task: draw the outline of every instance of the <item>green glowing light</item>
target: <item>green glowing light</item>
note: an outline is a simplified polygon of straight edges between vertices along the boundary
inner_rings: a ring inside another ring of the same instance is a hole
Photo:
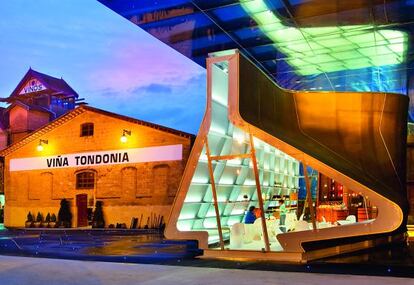
[[[287,56],[286,60],[295,70],[299,75],[307,75],[339,71],[349,69],[355,69],[386,65],[399,64],[405,61],[407,46],[407,33],[388,29],[374,31],[374,25],[360,25],[312,28],[298,28],[285,26],[279,18],[269,8],[264,0],[240,0],[241,6],[255,21],[266,36],[275,43],[275,47]]]

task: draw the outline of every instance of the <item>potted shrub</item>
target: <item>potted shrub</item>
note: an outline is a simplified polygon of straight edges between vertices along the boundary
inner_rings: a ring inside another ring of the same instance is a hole
[[[40,213],[39,211],[36,218],[36,221],[34,223],[34,227],[39,228],[43,221],[43,218],[41,214]]]
[[[33,226],[33,216],[29,210],[28,216],[27,214],[27,219],[25,223],[25,227],[28,228]]]
[[[56,227],[56,215],[53,213],[50,218],[49,227],[52,228]]]
[[[42,223],[42,227],[47,228],[45,227],[49,227],[50,219],[50,213],[48,213],[45,219],[44,223]]]
[[[93,214],[92,223],[92,228],[103,228],[105,227],[105,223],[103,214],[103,210],[102,208],[103,202],[101,201],[97,201],[96,203],[95,210]]]
[[[71,214],[69,202],[65,199],[62,199],[60,204],[60,208],[58,214],[58,226],[61,227],[65,227],[70,228],[72,223],[72,214]]]

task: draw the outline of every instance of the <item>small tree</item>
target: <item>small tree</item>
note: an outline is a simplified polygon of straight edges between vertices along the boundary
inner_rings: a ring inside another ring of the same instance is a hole
[[[50,213],[47,213],[46,218],[45,217],[43,224],[42,222],[42,227],[49,227],[50,219]]]
[[[29,212],[27,216],[27,221],[25,222],[33,222],[33,217],[30,211]]]
[[[45,222],[48,223],[50,222],[50,213],[48,213],[45,219]]]
[[[39,223],[43,222],[43,217],[40,213],[39,211],[36,218],[36,222],[40,222]]]
[[[54,214],[50,215],[49,220],[47,224],[47,228],[48,227],[54,228],[56,225],[56,216],[57,215]],[[47,221],[47,216],[46,219]]]
[[[69,203],[66,199],[62,199],[60,204],[60,208],[58,214],[58,222],[59,226],[64,227],[71,227],[72,215],[70,209]]]
[[[92,227],[95,228],[103,228],[105,227],[105,223],[103,213],[103,207],[102,209],[103,202],[101,201],[97,201],[95,207],[95,209],[92,220]]]
[[[27,220],[25,224],[26,227],[32,227],[33,225],[33,216],[29,210],[29,212],[27,216]]]

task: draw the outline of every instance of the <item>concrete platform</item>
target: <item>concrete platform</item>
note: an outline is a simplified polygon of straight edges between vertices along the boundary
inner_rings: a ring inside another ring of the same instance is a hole
[[[414,284],[414,279],[393,277],[386,277],[326,274],[282,272],[256,271],[233,269],[203,268],[192,267],[118,263],[86,261],[60,260],[55,259],[20,257],[0,256],[0,283],[11,285],[42,285],[46,284],[55,285],[95,285],[112,284],[116,285],[139,284],[151,285],[188,284],[194,285],[227,284],[249,285],[254,284],[282,284],[311,285],[315,284],[344,285],[354,284],[365,285],[373,284],[380,285],[384,284],[405,285]]]

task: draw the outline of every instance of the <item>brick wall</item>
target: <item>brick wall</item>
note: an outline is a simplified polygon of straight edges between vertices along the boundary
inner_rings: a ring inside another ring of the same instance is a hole
[[[105,115],[88,110],[45,134],[41,139],[47,139],[48,143],[41,153],[36,150],[39,140],[35,140],[14,151],[5,157],[5,195],[6,199],[5,218],[5,226],[23,226],[28,212],[42,212],[45,217],[48,211],[57,214],[59,207],[60,199],[65,198],[71,201],[74,217],[72,225],[76,226],[76,215],[75,198],[77,194],[85,193],[93,205],[93,198],[104,202],[104,214],[107,220],[107,224],[121,222],[129,224],[132,217],[139,217],[143,215],[144,220],[152,214],[162,215],[166,219],[180,182],[191,147],[190,138],[183,137],[170,133]],[[183,161],[136,163],[117,165],[40,170],[8,172],[10,159],[65,154],[83,152],[168,145],[183,144]],[[85,170],[91,170],[95,172],[96,181],[94,189],[76,189],[76,173]],[[94,135],[90,137],[80,137],[80,125],[87,122],[94,122]],[[132,134],[128,138],[128,142],[124,144],[120,141],[123,129],[131,130]]]
[[[28,112],[28,129],[31,130],[36,130],[49,123],[50,119],[50,115],[48,113],[36,111],[31,110],[31,111]]]
[[[28,115],[28,110],[24,109],[23,107],[15,105],[10,111],[9,114],[9,119],[10,129],[13,134],[13,132],[17,132],[26,131],[28,128],[28,119],[27,121]]]

